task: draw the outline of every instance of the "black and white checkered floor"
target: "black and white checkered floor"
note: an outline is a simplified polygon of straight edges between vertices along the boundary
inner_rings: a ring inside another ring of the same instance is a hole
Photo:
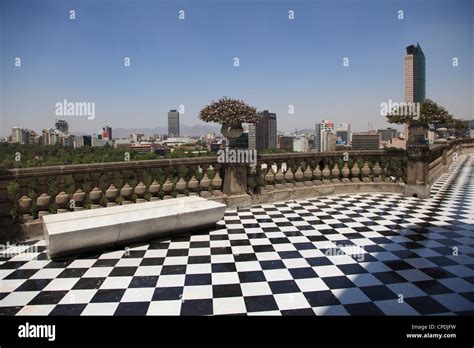
[[[474,314],[474,157],[462,156],[433,187],[431,200],[423,200],[392,194],[354,194],[255,206],[249,209],[229,210],[214,231],[144,244],[62,262],[54,262],[47,258],[43,241],[12,247],[0,253],[0,315],[182,315],[237,314],[260,315],[279,314],[324,315],[383,315]]]

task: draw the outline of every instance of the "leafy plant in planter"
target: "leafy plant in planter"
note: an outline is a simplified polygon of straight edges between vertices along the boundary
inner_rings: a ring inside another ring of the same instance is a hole
[[[256,124],[259,120],[259,116],[255,107],[250,106],[241,100],[228,98],[229,97],[224,97],[215,102],[215,101],[206,106],[200,111],[199,118],[206,122],[215,122],[222,125],[221,131],[224,136],[230,138],[238,138],[242,132],[242,123],[247,123]]]

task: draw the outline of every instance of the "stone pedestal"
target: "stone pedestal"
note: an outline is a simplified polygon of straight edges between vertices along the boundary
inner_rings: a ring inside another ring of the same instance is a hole
[[[245,164],[226,164],[224,167],[225,178],[223,188],[224,194],[228,196],[241,194],[246,193],[247,189],[247,169]]]
[[[421,198],[428,198],[430,194],[429,177],[429,171],[430,153],[429,146],[425,140],[425,134],[427,130],[424,127],[417,125],[409,127],[409,140],[407,146],[408,160],[406,185],[403,193],[408,196],[415,196]]]

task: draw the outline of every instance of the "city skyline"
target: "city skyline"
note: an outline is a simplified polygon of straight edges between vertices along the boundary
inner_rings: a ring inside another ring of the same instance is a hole
[[[56,117],[54,105],[64,99],[76,102],[95,102],[97,116],[91,120],[84,117],[66,117],[72,131],[90,134],[108,123],[114,128],[166,127],[168,111],[182,105],[186,111],[180,115],[183,125],[205,124],[197,119],[198,111],[207,104],[225,95],[244,100],[259,110],[270,110],[278,116],[278,131],[290,132],[296,129],[311,129],[320,120],[329,119],[336,123],[350,123],[355,131],[365,131],[369,122],[377,129],[389,126],[384,117],[380,116],[380,104],[390,99],[400,101],[404,100],[403,59],[406,46],[419,42],[427,57],[426,76],[427,96],[445,107],[458,118],[472,119],[472,77],[471,24],[468,14],[472,7],[469,1],[432,1],[428,10],[421,1],[382,3],[367,0],[354,4],[341,1],[334,4],[283,1],[268,9],[263,3],[229,2],[224,5],[208,1],[193,3],[186,1],[175,4],[140,1],[133,8],[122,2],[111,6],[81,2],[67,4],[55,1],[28,4],[24,1],[6,1],[0,3],[0,15],[4,26],[0,59],[2,77],[0,119],[1,136],[7,136],[14,126],[41,129],[52,126]],[[71,21],[68,16],[73,7],[76,11],[77,18]],[[178,20],[179,9],[185,9],[185,19]],[[21,67],[14,67],[16,57],[21,57]],[[120,24],[110,21],[107,17],[121,18]],[[123,66],[125,57],[130,58],[130,67]],[[453,68],[452,57],[458,58],[459,65]],[[404,11],[404,19],[397,18],[400,8]],[[288,18],[288,10],[294,11],[294,20]],[[345,56],[349,59],[349,66],[342,66]],[[18,23],[23,23],[23,30],[16,30]],[[234,66],[236,56],[241,66]],[[291,105],[295,114],[288,113]]]

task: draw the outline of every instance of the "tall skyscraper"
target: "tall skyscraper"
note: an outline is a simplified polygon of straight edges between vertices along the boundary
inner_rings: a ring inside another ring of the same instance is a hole
[[[267,110],[263,110],[265,111],[259,113],[260,115],[260,120],[256,127],[256,146],[257,150],[263,150],[273,148],[277,148],[277,122],[275,113],[271,113]]]
[[[426,82],[425,73],[426,69],[425,62],[425,57],[420,45],[417,42],[417,45],[411,45],[406,48],[406,53],[404,59],[405,90],[405,103],[421,103],[425,101],[426,87]],[[408,125],[405,124],[403,135],[408,140]]]
[[[64,134],[68,133],[68,122],[65,120],[57,120],[55,123],[55,129],[59,131],[59,132],[66,133]]]
[[[329,151],[329,146],[327,132],[333,133],[334,131],[334,124],[332,121],[328,120],[324,120],[320,123],[315,124],[315,134],[314,147],[316,151],[321,152]]]
[[[168,113],[168,135],[171,137],[180,137],[180,133],[179,112],[176,110],[170,110]]]

